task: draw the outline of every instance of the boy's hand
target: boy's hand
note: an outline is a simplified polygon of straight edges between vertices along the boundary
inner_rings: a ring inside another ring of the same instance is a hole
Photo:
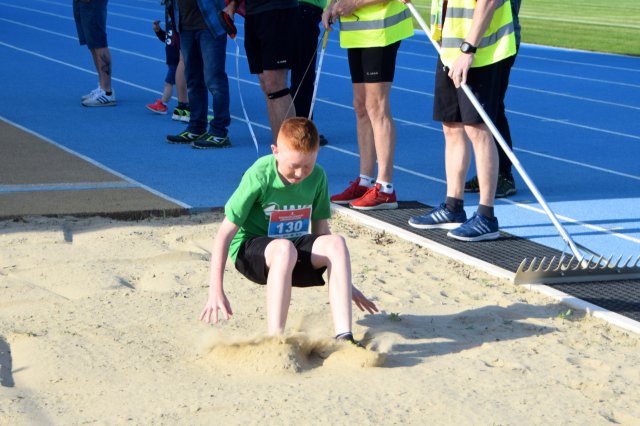
[[[161,21],[157,20],[153,22],[153,31],[156,32],[160,32],[161,28],[160,27],[160,22]]]
[[[368,299],[354,286],[352,286],[352,300],[361,311],[367,311],[371,314],[378,311],[377,306],[373,302]]]
[[[210,323],[212,314],[213,312],[213,320],[214,324],[218,323],[219,318],[218,313],[218,309],[221,311],[225,319],[225,320],[229,320],[233,313],[229,302],[225,294],[223,293],[221,294],[210,294],[209,299],[205,307],[201,313],[199,319],[208,323]]]

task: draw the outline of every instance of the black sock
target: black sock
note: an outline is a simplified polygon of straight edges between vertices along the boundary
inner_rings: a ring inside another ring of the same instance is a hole
[[[111,96],[112,95],[112,91],[105,91],[105,93],[107,96]]]
[[[178,103],[177,108],[180,109],[188,109],[188,105],[187,103],[179,102]]]
[[[477,213],[490,219],[494,218],[494,207],[493,207],[480,204],[478,206]]]
[[[462,211],[464,207],[464,200],[453,198],[455,197],[446,197],[445,204],[447,209],[452,212],[454,213],[458,213]]]
[[[352,343],[355,343],[352,332],[351,331],[347,332],[341,333],[335,336],[336,341],[337,340],[341,340],[348,341]]]

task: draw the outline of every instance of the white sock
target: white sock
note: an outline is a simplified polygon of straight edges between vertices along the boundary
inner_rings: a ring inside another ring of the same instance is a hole
[[[380,184],[380,192],[386,193],[389,194],[393,193],[394,189],[393,184],[389,182],[386,182],[378,180],[377,183]]]
[[[372,187],[375,180],[374,178],[364,175],[361,174],[360,177],[360,181],[359,185],[362,186],[369,188],[371,188]]]

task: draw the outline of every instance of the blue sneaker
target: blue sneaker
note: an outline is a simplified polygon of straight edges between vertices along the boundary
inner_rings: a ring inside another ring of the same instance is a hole
[[[466,214],[464,210],[458,213],[454,213],[447,209],[445,203],[441,203],[440,206],[431,210],[424,215],[411,217],[408,222],[412,227],[423,229],[452,229],[458,227],[467,220]]]
[[[486,240],[492,240],[500,238],[498,221],[496,217],[490,219],[475,212],[472,217],[460,226],[448,232],[447,236],[458,240],[472,242]]]

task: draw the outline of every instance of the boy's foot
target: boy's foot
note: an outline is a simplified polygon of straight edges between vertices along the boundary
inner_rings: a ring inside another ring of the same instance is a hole
[[[190,110],[186,108],[182,108],[176,107],[173,111],[172,116],[172,120],[183,122],[187,122],[188,123],[190,119]]]
[[[423,215],[411,217],[408,222],[412,227],[423,229],[453,229],[460,226],[462,224],[467,220],[466,214],[464,210],[458,213],[454,213],[447,208],[445,203],[441,203],[439,207],[433,209]]]
[[[98,89],[92,92],[91,96],[87,98],[82,101],[82,105],[88,107],[111,106],[116,105],[116,100],[115,93],[112,89],[111,95],[107,95],[103,89]]]
[[[94,93],[100,90],[100,86],[98,84],[98,87],[94,89],[90,92],[89,93],[82,96],[81,97],[81,101],[83,101],[93,96]]]
[[[321,146],[325,146],[329,143],[327,139],[324,135],[320,134],[319,137],[319,145]]]
[[[145,107],[155,113],[162,114],[166,114],[168,110],[167,105],[166,105],[162,102],[163,101],[159,99],[154,102],[154,103],[145,105],[147,106]]]
[[[175,144],[189,144],[197,139],[202,136],[206,134],[206,133],[200,135],[198,134],[192,133],[188,131],[185,131],[177,135],[167,135],[166,139],[168,143]]]
[[[502,175],[498,175],[498,178],[496,191],[495,198],[503,198],[511,196],[516,194],[517,190],[516,191],[515,183],[512,177],[510,179]]]
[[[231,146],[230,140],[228,136],[222,137],[218,137],[213,135],[209,133],[205,133],[195,140],[191,142],[191,147],[199,149],[222,148],[226,148]]]
[[[337,204],[343,205],[347,205],[351,202],[356,200],[362,197],[366,193],[369,188],[365,186],[360,185],[360,177],[357,177],[354,181],[350,182],[350,186],[345,190],[341,193],[330,196],[330,201]]]
[[[395,190],[391,193],[387,193],[380,191],[380,184],[374,184],[374,186],[368,189],[366,193],[360,198],[353,201],[349,204],[351,208],[359,210],[371,210],[394,209],[398,207]]]
[[[490,219],[475,212],[474,215],[462,225],[448,232],[447,236],[458,240],[470,242],[496,239],[500,237],[498,221],[496,217]]]
[[[342,333],[336,336],[335,339],[340,342],[347,342],[356,346],[360,348],[366,348],[359,341],[355,340],[352,333],[350,332],[345,332],[347,333]]]

